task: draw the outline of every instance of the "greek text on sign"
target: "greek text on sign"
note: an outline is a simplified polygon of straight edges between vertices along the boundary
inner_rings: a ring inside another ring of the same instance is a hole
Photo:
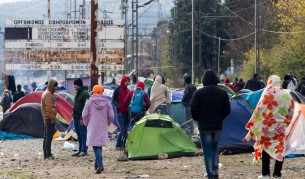
[[[91,54],[90,50],[52,50],[54,51],[48,50],[20,50],[12,49],[10,50],[6,49],[5,52],[5,62],[8,63],[13,63],[36,62],[53,62],[76,63],[85,63],[85,62],[89,63],[91,59]],[[99,50],[98,53],[98,60],[100,63],[102,62],[106,64],[123,64],[124,60],[124,50],[112,50],[108,49],[110,50]]]
[[[58,27],[43,27],[35,28],[37,27],[33,28],[32,29],[32,39],[35,40],[61,40],[65,41],[74,40],[90,40],[91,36],[91,32],[89,27],[70,28]],[[102,27],[98,28],[98,38],[101,39],[124,39],[124,28],[122,27],[104,26],[106,27]]]
[[[24,40],[26,41],[6,41],[5,44],[5,48],[14,48],[37,49],[59,49],[57,48],[63,49],[67,48],[80,49],[90,49],[90,41],[88,40],[80,42],[75,41],[73,42],[63,42],[49,41],[43,40],[45,41],[33,41],[35,40],[30,41]],[[102,41],[98,41],[98,47],[100,48],[119,49],[123,49],[124,47],[124,42],[121,40],[106,40]]]
[[[6,19],[6,21],[5,25],[8,26],[43,26],[41,25],[48,26],[60,25],[63,26],[79,26],[88,25],[88,27],[91,23],[90,19],[85,19],[87,20],[81,19],[60,19],[56,20],[48,19],[35,19],[37,20],[31,19]],[[98,25],[103,26],[101,25],[112,26],[120,26],[124,25],[124,21],[122,20],[107,20],[99,19],[98,21]]]
[[[84,63],[64,64],[59,63],[49,64],[41,64],[34,63],[30,64],[6,64],[5,68],[7,69],[5,70],[74,70],[89,71],[90,69],[90,63]],[[117,71],[124,70],[124,65],[100,65],[102,64],[98,65],[98,69],[102,71]]]

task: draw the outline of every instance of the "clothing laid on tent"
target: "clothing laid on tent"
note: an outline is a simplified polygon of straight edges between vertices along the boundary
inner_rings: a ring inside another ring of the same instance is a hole
[[[147,115],[137,122],[132,129],[128,135],[126,146],[127,151],[129,159],[150,159],[157,158],[161,154],[166,154],[170,157],[189,156],[194,155],[198,151],[194,143],[187,135],[183,130],[169,115],[157,114],[155,113]]]
[[[13,111],[5,114],[3,119],[0,124],[0,131],[1,131],[13,134],[18,134],[30,136],[36,138],[43,138],[44,134],[44,127],[43,120],[41,112],[41,105],[37,103],[27,103],[19,106]],[[66,131],[67,126],[66,126],[57,120],[56,121],[55,126],[58,131],[62,132]]]

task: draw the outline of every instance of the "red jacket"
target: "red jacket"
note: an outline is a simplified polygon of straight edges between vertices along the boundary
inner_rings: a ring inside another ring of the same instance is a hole
[[[128,113],[128,106],[124,101],[124,100],[130,91],[129,90],[125,84],[125,81],[128,79],[130,81],[129,77],[125,76],[123,76],[121,80],[120,86],[115,89],[113,93],[112,100],[112,104],[116,107],[117,111],[118,114],[127,113]]]
[[[145,108],[146,112],[149,108],[151,104],[150,105],[150,100],[147,94],[144,90],[144,83],[142,82],[138,82],[136,88],[141,88],[144,92],[144,101],[146,104],[146,110]],[[126,96],[125,100],[124,100],[128,107],[130,102],[131,101],[133,96],[134,90],[132,92],[131,90],[127,96]]]

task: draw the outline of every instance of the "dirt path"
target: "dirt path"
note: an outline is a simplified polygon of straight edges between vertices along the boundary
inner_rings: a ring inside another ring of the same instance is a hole
[[[117,179],[124,178],[137,178],[144,177],[160,179],[175,178],[204,178],[205,169],[202,156],[184,157],[161,160],[143,160],[122,162],[118,162],[117,159],[120,155],[120,151],[114,150],[114,141],[111,142],[108,148],[103,150],[105,171],[99,175],[94,174],[94,168],[93,166],[94,156],[91,148],[89,151],[89,155],[83,158],[70,156],[74,152],[63,148],[64,141],[57,141],[53,142],[53,151],[58,159],[51,161],[41,159],[41,149],[42,140],[37,140],[0,141],[0,178],[76,178],[113,178]],[[255,179],[260,174],[261,168],[261,164],[252,164],[252,159],[251,154],[242,154],[238,155],[220,155],[220,161],[222,166],[220,169],[220,178],[236,178]],[[286,159],[284,165],[282,173],[284,178],[290,179],[294,178],[298,179],[305,178],[305,165],[304,158],[299,157],[292,159]],[[76,141],[71,143],[76,144]],[[17,153],[19,156],[15,157]]]

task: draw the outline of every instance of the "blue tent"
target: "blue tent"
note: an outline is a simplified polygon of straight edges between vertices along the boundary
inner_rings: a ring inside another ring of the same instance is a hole
[[[245,128],[246,125],[252,114],[250,110],[248,109],[244,103],[238,100],[232,100],[231,102],[230,100],[231,108],[231,113],[225,119],[223,123],[223,127],[219,141],[220,152],[231,154],[249,152],[253,151],[253,143],[245,143],[244,144],[243,139],[246,135],[248,131]]]

